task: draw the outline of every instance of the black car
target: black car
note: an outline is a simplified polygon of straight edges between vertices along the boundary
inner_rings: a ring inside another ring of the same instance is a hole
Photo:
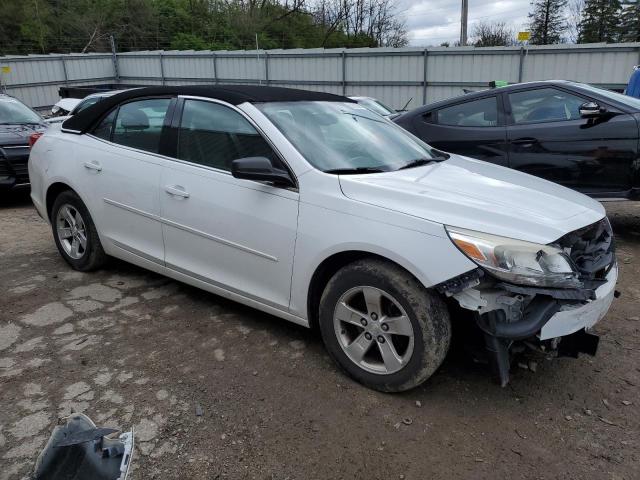
[[[16,99],[8,95],[0,94],[0,193],[11,189],[29,185],[28,169],[29,147],[29,138],[32,134],[44,131],[46,125],[40,115]]]
[[[589,85],[566,81],[544,81],[520,84],[477,92],[420,107],[398,117],[394,121],[437,149],[471,157],[523,171],[563,185],[600,199],[640,198],[640,165],[639,144],[640,100]]]

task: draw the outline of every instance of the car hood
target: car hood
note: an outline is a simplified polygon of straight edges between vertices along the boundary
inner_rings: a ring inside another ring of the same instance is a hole
[[[347,175],[340,176],[340,183],[344,195],[351,199],[439,223],[522,240],[546,244],[554,241],[569,232],[603,219],[605,212],[601,204],[582,194],[527,174],[481,161],[454,155],[448,160],[410,169],[375,174]]]

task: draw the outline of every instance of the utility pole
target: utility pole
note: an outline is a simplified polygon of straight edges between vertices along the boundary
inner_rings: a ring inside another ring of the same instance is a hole
[[[460,46],[467,46],[467,34],[468,12],[468,0],[462,0],[461,15],[461,19],[460,42]]]

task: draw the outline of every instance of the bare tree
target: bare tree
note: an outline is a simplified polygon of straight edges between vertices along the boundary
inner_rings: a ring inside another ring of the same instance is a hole
[[[501,46],[508,46],[514,44],[514,31],[504,22],[479,22],[474,25],[472,37],[474,46],[478,47]]]
[[[582,19],[582,15],[584,8],[585,0],[570,0],[568,4],[567,13],[567,28],[568,40],[572,43],[577,43],[579,38],[580,29],[579,26]]]

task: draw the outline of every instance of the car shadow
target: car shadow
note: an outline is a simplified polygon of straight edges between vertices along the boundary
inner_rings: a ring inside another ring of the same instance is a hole
[[[32,201],[30,197],[30,188],[20,188],[22,189],[11,190],[7,192],[0,192],[0,208],[11,208],[28,206],[32,204]]]

